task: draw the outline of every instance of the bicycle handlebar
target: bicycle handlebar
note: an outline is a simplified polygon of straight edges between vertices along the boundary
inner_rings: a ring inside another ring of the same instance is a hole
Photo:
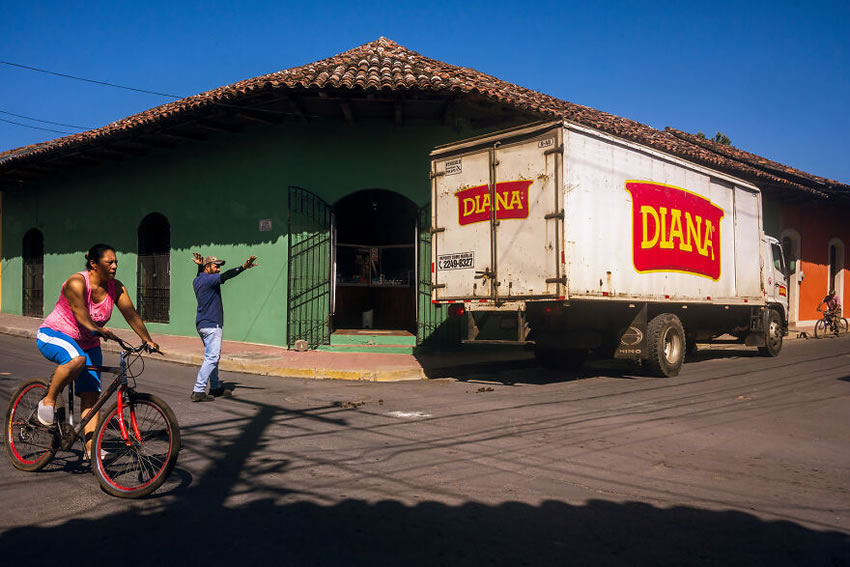
[[[144,351],[148,353],[154,353],[162,354],[161,350],[151,348],[144,342],[136,347],[133,346],[116,335],[111,339],[116,341],[123,350],[128,352],[137,353]],[[104,336],[104,340],[108,340],[110,339]]]

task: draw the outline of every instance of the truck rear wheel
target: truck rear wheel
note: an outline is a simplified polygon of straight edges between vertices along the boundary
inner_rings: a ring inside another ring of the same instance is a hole
[[[775,357],[780,353],[783,342],[783,332],[781,320],[779,313],[774,309],[769,309],[765,331],[765,345],[759,347],[759,352],[764,356]]]
[[[665,313],[652,318],[647,327],[647,348],[648,356],[647,365],[653,375],[665,377],[672,377],[678,375],[684,360],[686,343],[683,326],[677,316],[669,313]]]
[[[540,348],[534,350],[534,354],[537,361],[542,367],[552,370],[571,371],[578,370],[583,366],[588,354],[587,350],[577,349]]]

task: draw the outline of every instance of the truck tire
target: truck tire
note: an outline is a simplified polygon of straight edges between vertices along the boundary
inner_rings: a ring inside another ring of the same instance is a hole
[[[587,350],[577,349],[567,349],[543,348],[534,350],[534,354],[537,361],[542,367],[551,370],[570,371],[574,371],[579,369],[583,366],[588,354]]]
[[[765,346],[759,346],[759,352],[764,356],[773,357],[778,356],[781,350],[783,342],[783,332],[781,318],[778,312],[774,309],[769,309],[765,331]]]
[[[684,360],[686,346],[684,330],[680,320],[675,314],[664,313],[652,318],[647,327],[647,350],[648,356],[647,365],[652,375],[664,377],[672,377],[678,375]]]

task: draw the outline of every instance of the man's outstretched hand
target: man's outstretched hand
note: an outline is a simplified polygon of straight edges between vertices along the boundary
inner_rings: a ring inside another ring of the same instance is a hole
[[[255,262],[257,258],[255,255],[251,255],[247,261],[242,265],[243,269],[248,269],[253,267],[257,265]]]

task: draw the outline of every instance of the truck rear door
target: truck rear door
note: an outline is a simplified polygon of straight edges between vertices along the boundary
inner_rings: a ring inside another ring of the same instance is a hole
[[[476,298],[502,301],[535,298],[558,298],[566,295],[562,258],[563,210],[561,187],[563,156],[562,123],[521,128],[437,149],[432,154],[433,202],[433,270],[434,300]]]

